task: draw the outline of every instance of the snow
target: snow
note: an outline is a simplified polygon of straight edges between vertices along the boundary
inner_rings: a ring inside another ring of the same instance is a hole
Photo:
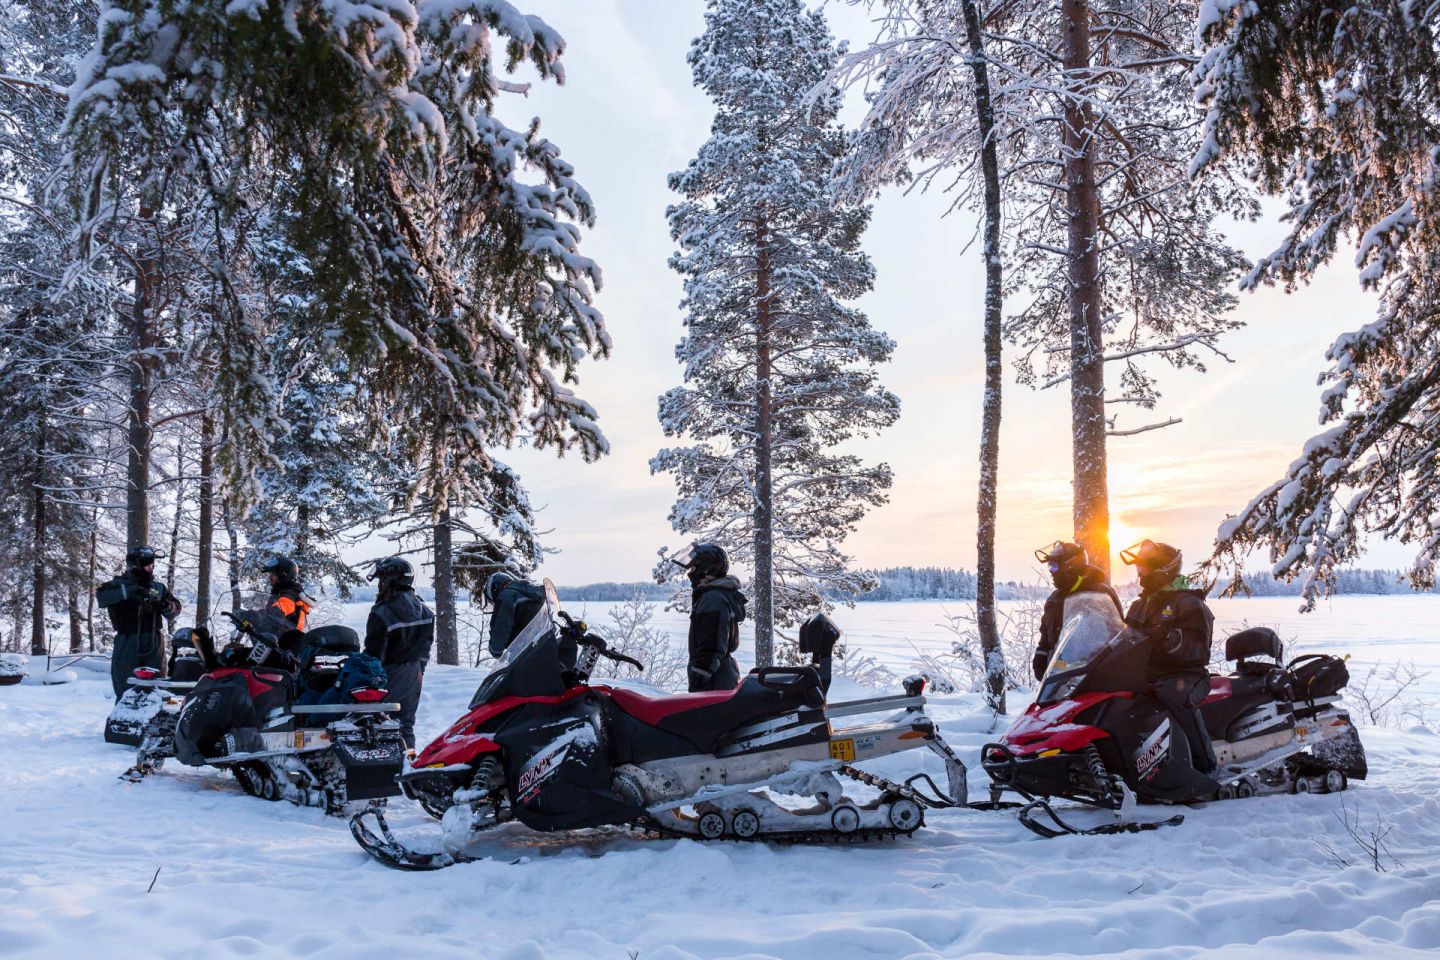
[[[1371,778],[1343,795],[1271,797],[1189,808],[1180,827],[1136,835],[1041,840],[1024,831],[1009,812],[930,811],[926,827],[908,840],[858,847],[797,848],[649,839],[607,829],[553,837],[506,826],[470,850],[492,858],[431,874],[396,873],[367,859],[341,822],[311,810],[246,797],[231,779],[181,766],[134,785],[116,779],[133,755],[100,739],[111,696],[105,673],[85,668],[74,684],[0,687],[0,943],[6,956],[50,960],[251,956],[281,958],[636,958],[1087,957],[1309,960],[1316,956],[1431,958],[1440,945],[1440,738],[1427,728],[1362,730],[1371,762]],[[1424,668],[1440,667],[1434,636],[1434,598],[1342,598],[1301,619],[1291,597],[1219,604],[1222,623],[1270,623],[1308,649],[1348,649],[1371,659],[1415,658]],[[870,604],[840,615],[857,626],[846,639],[890,660],[912,640],[930,650],[924,630],[939,604]],[[972,792],[982,794],[977,750],[994,735],[975,696],[931,701],[945,736],[972,768]],[[464,708],[479,675],[470,669],[434,667],[427,676],[418,732],[431,737]],[[1385,873],[1371,868],[1338,823],[1342,797],[1351,813],[1395,828]],[[397,801],[392,824],[409,837],[438,837],[438,825]],[[874,766],[892,778],[914,769],[913,753]],[[1351,865],[1329,863],[1315,840],[1328,841]],[[936,776],[939,763],[927,753],[922,766]]]

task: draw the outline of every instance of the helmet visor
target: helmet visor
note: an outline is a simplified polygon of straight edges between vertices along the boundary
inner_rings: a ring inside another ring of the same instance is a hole
[[[694,542],[669,555],[668,560],[678,566],[687,569],[692,566],[695,560],[697,551],[697,546]]]
[[[1163,551],[1151,540],[1145,539],[1119,552],[1119,556],[1126,565],[1145,567],[1151,567],[1163,564],[1167,558],[1163,555]]]

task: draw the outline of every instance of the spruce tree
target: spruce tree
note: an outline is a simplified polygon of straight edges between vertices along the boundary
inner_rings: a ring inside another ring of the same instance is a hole
[[[1205,109],[1205,139],[1194,160],[1197,171],[1234,162],[1252,172],[1265,190],[1284,199],[1288,229],[1276,250],[1261,259],[1243,285],[1304,283],[1336,255],[1357,244],[1355,263],[1361,284],[1379,295],[1378,313],[1330,345],[1321,379],[1320,420],[1326,429],[1306,442],[1286,472],[1219,528],[1213,563],[1232,565],[1239,588],[1243,562],[1253,546],[1268,548],[1275,577],[1302,577],[1307,606],[1335,580],[1337,567],[1358,557],[1368,535],[1399,540],[1416,548],[1410,575],[1413,585],[1431,587],[1440,548],[1440,464],[1435,451],[1440,428],[1440,6],[1395,0],[1304,0],[1258,4],[1208,0],[1201,8],[1202,59],[1195,73],[1197,95]]]
[[[717,106],[711,136],[685,170],[670,176],[670,186],[685,198],[666,212],[678,250],[670,264],[684,279],[685,336],[676,350],[686,383],[660,398],[659,415],[665,433],[689,443],[664,449],[651,461],[651,470],[672,473],[679,493],[669,519],[679,533],[724,544],[738,565],[752,568],[757,665],[774,661],[774,630],[826,606],[833,591],[843,597],[868,590],[874,578],[851,569],[839,545],[869,508],[886,501],[891,470],[833,450],[839,443],[885,428],[898,417],[899,400],[880,385],[873,367],[889,359],[894,343],[848,303],[872,287],[873,268],[858,246],[870,211],[836,201],[830,172],[844,150],[845,134],[836,120],[841,98],[833,88],[812,101],[807,95],[832,69],[838,52],[821,13],[808,11],[801,0],[710,0],[705,30],[688,53],[695,81]]]

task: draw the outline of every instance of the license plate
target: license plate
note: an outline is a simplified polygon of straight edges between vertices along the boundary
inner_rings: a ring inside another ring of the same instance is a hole
[[[829,750],[831,759],[842,761],[853,761],[855,757],[855,741],[850,738],[829,741]]]

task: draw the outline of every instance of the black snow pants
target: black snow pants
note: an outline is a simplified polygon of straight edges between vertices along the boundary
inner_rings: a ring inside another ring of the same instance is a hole
[[[1216,768],[1216,757],[1198,708],[1209,692],[1209,675],[1204,671],[1187,672],[1167,675],[1154,680],[1150,684],[1150,691],[1161,703],[1184,734],[1189,744],[1193,765],[1199,772],[1208,773]]]
[[[389,681],[387,701],[399,703],[401,708],[396,716],[406,748],[415,748],[414,725],[422,689],[425,660],[411,660],[398,663],[383,664]]]
[[[734,657],[727,655],[721,661],[717,668],[708,680],[698,677],[693,673],[689,673],[689,692],[701,692],[727,690],[733,690],[738,686],[740,678],[738,664]]]
[[[122,634],[116,636],[112,653],[111,666],[112,684],[116,700],[120,699],[127,689],[134,670],[138,667],[145,666],[160,668],[163,644],[158,634]]]

